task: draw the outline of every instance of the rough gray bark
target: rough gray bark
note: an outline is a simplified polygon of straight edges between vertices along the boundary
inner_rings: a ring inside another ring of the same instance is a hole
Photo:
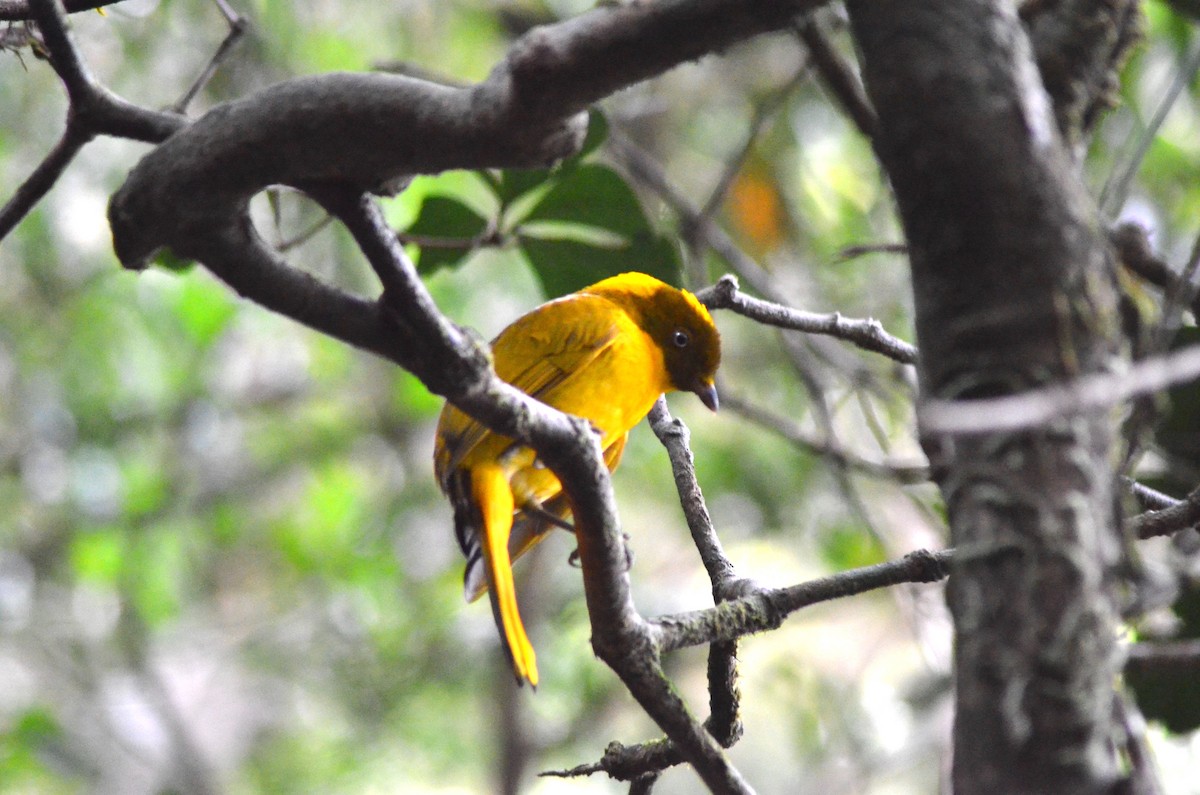
[[[850,11],[871,98],[879,115],[878,152],[894,186],[911,253],[923,397],[947,400],[1003,395],[1113,367],[1117,362],[1117,311],[1108,250],[1033,61],[1032,50],[1011,3],[991,0],[851,0]],[[956,624],[957,714],[954,735],[954,788],[957,793],[1086,793],[1110,791],[1119,779],[1111,746],[1117,615],[1112,571],[1121,551],[1113,507],[1115,446],[1112,418],[1103,409],[1079,411],[1028,431],[988,431],[924,439],[948,508],[956,553],[948,596]]]

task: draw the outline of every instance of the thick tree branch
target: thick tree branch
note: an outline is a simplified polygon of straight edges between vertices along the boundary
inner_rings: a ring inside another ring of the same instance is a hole
[[[1118,87],[1117,72],[1140,34],[1139,4],[1130,0],[1061,0],[1050,3],[1026,3],[1023,11],[1042,81],[1053,102],[1059,132],[1072,147],[1078,147],[1099,117],[1100,111],[1113,104]]]
[[[544,166],[576,150],[583,138],[585,107],[614,91],[759,33],[784,27],[798,13],[816,4],[816,0],[748,4],[731,0],[664,0],[654,3],[607,6],[555,25],[536,28],[517,41],[485,82],[473,87],[451,87],[396,75],[339,73],[286,81],[247,98],[218,107],[144,158],[112,201],[110,214],[118,256],[127,267],[142,268],[158,249],[170,246],[178,256],[192,257],[197,238],[234,224],[248,198],[272,183],[303,188],[325,182],[342,182],[360,190],[386,191],[407,175],[461,168]]]
[[[35,17],[38,0],[0,0],[0,22],[5,21],[15,22],[33,19]],[[64,0],[63,5],[67,13],[76,13],[87,10],[92,10],[115,4],[121,0]]]
[[[923,398],[967,404],[1081,376],[1121,370],[1115,271],[1099,223],[1033,61],[1033,50],[1011,2],[997,0],[850,0],[847,7],[863,60],[865,85],[880,120],[875,145],[896,194],[911,256]],[[945,425],[926,425],[930,412],[918,414],[932,469],[945,496],[956,553],[948,594],[957,634],[953,789],[958,793],[1106,792],[1120,780],[1113,753],[1112,676],[1116,666],[1116,567],[1122,548],[1113,507],[1115,438],[1108,410],[1082,407],[1066,418],[1022,431],[1001,431],[983,421],[976,435],[944,436]]]

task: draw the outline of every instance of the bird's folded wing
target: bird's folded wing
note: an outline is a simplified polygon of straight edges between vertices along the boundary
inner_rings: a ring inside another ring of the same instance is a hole
[[[550,405],[555,405],[554,394],[573,378],[578,376],[617,339],[621,327],[616,308],[606,299],[588,295],[573,295],[544,305],[505,329],[492,344],[497,376],[524,392]],[[485,427],[465,414],[456,411],[444,426],[446,445],[437,466],[440,473],[453,472],[489,432]]]

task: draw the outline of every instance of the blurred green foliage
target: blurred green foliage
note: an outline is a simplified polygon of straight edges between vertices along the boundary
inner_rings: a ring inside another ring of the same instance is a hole
[[[103,204],[145,147],[106,140],[89,146],[49,197],[0,247],[0,687],[0,792],[189,791],[186,766],[220,792],[495,792],[502,760],[516,756],[528,791],[619,792],[626,788],[598,779],[554,784],[532,773],[598,759],[608,741],[635,742],[658,734],[592,654],[578,573],[567,564],[572,539],[558,533],[518,568],[519,587],[545,678],[538,694],[512,693],[486,605],[461,603],[461,559],[429,463],[439,402],[413,376],[245,303],[198,265],[166,259],[145,275],[120,272],[110,248]],[[605,144],[612,127],[651,154],[681,194],[702,207],[717,184],[729,185],[713,214],[788,301],[802,308],[879,318],[891,332],[912,338],[904,258],[883,251],[842,259],[846,246],[897,242],[901,234],[872,152],[811,75],[798,80],[803,48],[784,35],[767,37],[621,93],[593,114],[584,152],[553,169],[421,176],[384,210],[411,245],[432,294],[451,317],[491,335],[527,308],[612,273],[635,268],[696,288],[729,270],[725,261],[684,250],[679,217],[655,192],[630,179]],[[949,666],[948,624],[937,586],[905,589],[816,608],[741,646],[746,738],[731,753],[761,792],[895,792],[935,791],[949,734],[944,682]],[[907,487],[838,464],[731,409],[712,417],[685,394],[671,406],[692,427],[699,475],[725,546],[743,575],[779,586],[942,544],[943,510],[931,486]],[[292,75],[404,62],[455,81],[481,80],[501,58],[524,19],[568,16],[590,5],[533,0],[292,3],[256,0],[236,6],[254,21],[250,33],[201,94],[196,112]],[[868,460],[918,460],[908,383],[892,365],[839,344],[782,334],[723,313],[723,392],[794,424],[814,444],[830,440]],[[75,32],[99,77],[125,98],[157,108],[180,96],[225,35],[218,9],[203,0],[175,0],[74,16]],[[638,605],[649,615],[706,607],[712,596],[680,515],[665,455],[646,428],[637,428],[614,482],[636,560],[631,571]],[[1153,227],[1156,245],[1174,263],[1188,253],[1200,199],[1195,85],[1148,150],[1124,212]],[[1100,127],[1086,165],[1097,191],[1128,151],[1197,36],[1168,5],[1150,4],[1146,43],[1123,75],[1122,104]],[[1,54],[0,181],[7,196],[51,145],[66,106],[50,69],[26,55]],[[332,224],[287,254],[295,265],[361,293],[378,289],[347,236]],[[302,198],[286,192],[253,205],[264,238],[293,241],[321,219]],[[704,655],[698,650],[670,658],[682,694],[704,713]],[[696,782],[685,770],[667,773],[656,792],[689,792]],[[518,751],[503,748],[499,714],[523,728]],[[755,114],[790,84],[751,142]],[[831,15],[837,47],[852,59],[851,45]]]

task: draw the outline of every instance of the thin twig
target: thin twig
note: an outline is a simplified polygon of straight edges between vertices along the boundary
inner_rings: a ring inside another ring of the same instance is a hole
[[[1109,240],[1116,252],[1120,263],[1146,281],[1166,291],[1174,289],[1180,278],[1178,273],[1151,249],[1148,231],[1143,227],[1135,223],[1123,223],[1109,232]],[[1194,315],[1200,318],[1200,298],[1193,297],[1189,307]]]
[[[1131,184],[1167,115],[1183,92],[1193,81],[1200,68],[1200,46],[1193,45],[1194,49],[1173,76],[1172,81],[1145,129],[1140,131],[1140,135],[1124,163],[1114,167],[1101,190],[1098,202],[1101,218],[1112,218],[1124,205]]]
[[[285,253],[293,249],[302,245],[310,240],[333,222],[333,217],[329,215],[325,215],[306,229],[289,239],[283,240],[276,245],[276,250],[281,253]]]
[[[61,138],[25,181],[20,184],[14,194],[0,211],[0,240],[4,239],[54,186],[65,170],[79,152],[92,138],[91,134],[69,124]]]
[[[223,0],[213,0],[229,25],[228,32],[197,78],[174,105],[173,111],[183,114],[201,89],[209,83],[219,67],[238,44],[248,28],[248,20],[239,14]]]
[[[1114,717],[1123,730],[1123,740],[1120,744],[1126,754],[1131,770],[1131,776],[1127,783],[1129,795],[1159,795],[1162,791],[1151,751],[1146,735],[1146,721],[1136,703],[1126,691],[1118,690],[1114,695]]]
[[[648,418],[652,430],[668,452],[681,505],[695,544],[711,581],[715,600],[720,601],[730,582],[737,579],[735,567],[725,554],[712,522],[696,479],[693,455],[689,447],[690,431],[682,421],[672,417],[663,398],[659,398],[649,413]]]
[[[805,58],[796,73],[781,87],[770,96],[756,105],[742,146],[725,164],[720,177],[700,211],[701,216],[711,219],[725,200],[729,190],[746,159],[753,150],[756,143],[766,126],[783,106],[787,99],[808,77],[809,67]]]
[[[1200,523],[1200,488],[1196,488],[1184,499],[1166,507],[1145,512],[1129,520],[1129,531],[1134,538],[1145,539],[1172,534],[1178,531],[1193,527]],[[1139,487],[1142,492],[1153,491],[1143,487]]]
[[[1183,310],[1194,303],[1200,295],[1200,284],[1195,283],[1195,276],[1200,267],[1200,233],[1195,238],[1187,261],[1176,278],[1166,288],[1162,304],[1161,315],[1149,349],[1152,352],[1160,352],[1167,349],[1182,323]]]
[[[1200,344],[1135,362],[1121,373],[1093,373],[1065,382],[1061,382],[1003,397],[960,401],[928,398],[918,405],[919,424],[925,434],[965,434],[1016,431],[1041,425],[1055,419],[1090,410],[1114,406],[1134,397],[1150,394],[1200,377]]]
[[[877,320],[847,318],[836,312],[822,314],[803,311],[748,296],[740,290],[736,279],[728,275],[721,278],[716,284],[697,293],[697,297],[711,309],[728,309],[759,322],[783,328],[830,336],[850,342],[865,350],[881,354],[903,364],[916,364],[917,350],[914,346],[886,332]]]
[[[753,404],[736,395],[722,394],[722,408],[732,411],[745,419],[777,434],[806,452],[829,459],[838,465],[866,475],[887,479],[907,486],[928,482],[931,476],[928,465],[916,462],[908,463],[869,460],[829,442],[814,437],[806,433],[791,419]]]
[[[892,254],[908,254],[907,243],[876,243],[848,246],[842,249],[835,255],[835,261],[843,262],[858,258],[866,255],[879,253]]]
[[[948,576],[954,549],[938,551],[916,550],[897,560],[849,570],[784,588],[759,588],[744,596],[704,610],[659,617],[652,622],[661,631],[660,644],[663,653],[682,648],[738,638],[777,627],[789,615],[807,606],[904,583],[933,583]]]
[[[856,73],[837,51],[813,14],[800,19],[795,26],[796,33],[809,50],[814,64],[831,93],[862,134],[869,139],[875,139],[878,122],[877,116]]]
[[[1180,500],[1174,498],[1164,493],[1143,484],[1127,476],[1121,476],[1122,481],[1145,510],[1159,510],[1179,504]]]
[[[1127,649],[1126,668],[1142,671],[1165,670],[1193,673],[1200,668],[1200,639],[1179,640],[1135,643]]]

